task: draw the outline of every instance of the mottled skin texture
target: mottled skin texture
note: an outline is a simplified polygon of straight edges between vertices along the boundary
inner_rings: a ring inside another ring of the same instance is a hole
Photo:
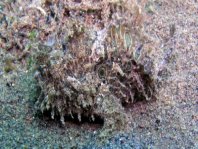
[[[99,116],[107,122],[110,117],[113,118],[119,114],[123,115],[115,119],[125,119],[124,107],[133,103],[139,100],[149,100],[153,95],[154,89],[152,80],[150,79],[148,75],[144,74],[143,67],[137,64],[132,58],[127,50],[118,52],[120,53],[113,52],[108,53],[108,55],[106,50],[104,57],[100,57],[96,62],[91,59],[89,55],[81,57],[81,53],[76,49],[76,53],[72,49],[72,53],[68,51],[59,64],[57,64],[44,68],[41,75],[42,79],[38,79],[40,84],[42,85],[43,98],[39,99],[37,103],[42,111],[50,111],[53,119],[57,114],[64,125],[64,116],[68,115],[73,118],[77,117],[80,122],[82,116],[89,117],[91,121],[95,121],[95,116]]]
[[[49,53],[37,57],[41,57],[36,60],[38,61],[45,61],[43,66],[36,75],[43,92],[37,102],[37,105],[41,111],[50,111],[52,119],[53,117],[58,116],[63,124],[65,123],[65,115],[70,116],[81,121],[82,116],[88,117],[91,121],[95,121],[95,116],[101,117],[105,122],[105,126],[109,126],[115,124],[120,127],[125,125],[126,115],[123,108],[139,100],[149,100],[153,97],[154,87],[152,79],[147,75],[144,72],[143,66],[137,64],[133,57],[133,53],[136,43],[139,41],[143,42],[143,37],[141,34],[141,29],[142,15],[139,6],[133,0],[120,3],[116,1],[108,2],[101,2],[101,5],[97,4],[100,9],[93,7],[91,12],[87,10],[87,15],[79,15],[79,10],[84,11],[84,7],[80,8],[73,8],[69,4],[67,8],[71,15],[67,19],[69,20],[63,30],[70,32],[67,37],[67,49],[64,56],[62,56],[53,63],[51,61],[51,57]],[[74,18],[71,14],[75,12],[78,17]],[[72,26],[70,22],[75,23]],[[38,62],[38,66],[42,64]],[[101,11],[102,15],[97,10]],[[91,22],[90,18],[94,19]],[[119,123],[115,121],[121,121]]]

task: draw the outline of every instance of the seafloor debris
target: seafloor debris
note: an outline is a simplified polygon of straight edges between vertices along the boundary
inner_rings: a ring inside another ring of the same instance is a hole
[[[116,1],[97,2],[87,1],[81,1],[79,2],[65,2],[63,6],[65,10],[65,23],[60,20],[64,25],[59,29],[61,34],[65,32],[67,36],[64,53],[65,55],[53,60],[54,56],[53,52],[48,52],[42,55],[38,53],[36,61],[38,62],[39,70],[36,75],[37,78],[42,89],[42,93],[36,104],[39,109],[44,112],[45,111],[51,112],[51,118],[58,117],[64,125],[66,116],[70,116],[81,121],[82,117],[86,117],[90,119],[90,121],[94,121],[96,116],[104,120],[104,126],[117,125],[112,127],[120,128],[125,125],[127,117],[124,111],[124,107],[138,101],[144,100],[149,101],[154,95],[154,82],[150,76],[144,72],[144,67],[140,64],[138,64],[134,58],[134,49],[137,43],[143,43],[145,38],[141,32],[142,18],[141,10],[138,4],[133,1],[118,2]],[[51,5],[53,8],[55,5]]]

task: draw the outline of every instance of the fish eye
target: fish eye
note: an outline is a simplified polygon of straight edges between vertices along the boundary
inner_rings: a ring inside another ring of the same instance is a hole
[[[105,67],[100,67],[98,70],[98,75],[100,79],[104,79],[106,75],[106,71]]]

